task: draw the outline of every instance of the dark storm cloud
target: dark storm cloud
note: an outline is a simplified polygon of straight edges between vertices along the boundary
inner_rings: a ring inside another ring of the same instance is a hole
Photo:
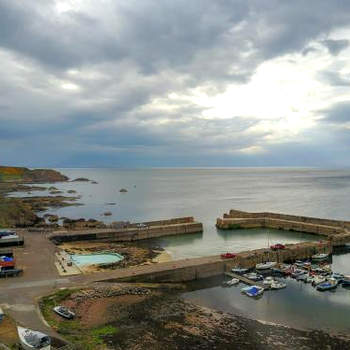
[[[266,144],[265,140],[274,137],[270,131],[251,131],[260,122],[254,117],[233,116],[227,119],[204,118],[205,107],[200,107],[190,99],[185,100],[175,95],[191,96],[195,87],[211,95],[224,91],[229,83],[243,84],[248,82],[261,63],[288,53],[315,54],[314,42],[323,44],[332,55],[339,55],[348,45],[348,41],[329,39],[329,32],[350,23],[350,3],[338,0],[283,1],[271,0],[192,0],[104,1],[100,3],[88,0],[81,2],[82,6],[59,14],[56,10],[56,1],[40,0],[31,2],[0,0],[0,139],[1,161],[55,166],[70,165],[110,165],[117,164],[170,165],[182,164],[187,165],[245,165],[288,161],[295,154],[300,155],[299,144],[287,143],[285,150],[288,158],[283,158],[280,145]],[[323,112],[329,123],[347,122],[347,103]],[[334,69],[320,73],[320,79],[333,86],[347,86],[347,78]],[[257,155],[241,152],[253,145],[265,149],[266,153]]]

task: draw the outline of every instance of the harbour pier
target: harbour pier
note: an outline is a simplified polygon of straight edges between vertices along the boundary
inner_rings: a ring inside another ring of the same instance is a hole
[[[236,278],[240,280],[242,282],[248,285],[255,285],[261,287],[265,289],[267,289],[267,286],[265,286],[261,283],[260,282],[251,280],[241,275],[233,273],[234,272],[225,272],[224,274],[229,277],[232,278]]]
[[[203,227],[202,223],[195,221],[193,217],[183,217],[166,220],[162,220],[139,223],[128,224],[124,227],[120,228],[85,230],[79,231],[75,230],[63,231],[64,230],[55,231],[49,235],[49,239],[57,244],[65,242],[86,241],[97,240],[101,242],[105,241],[114,242],[128,242],[160,237],[166,236],[186,234],[199,233],[203,232]]]

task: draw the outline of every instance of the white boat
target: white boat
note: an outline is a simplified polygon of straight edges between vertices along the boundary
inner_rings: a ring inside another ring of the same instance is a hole
[[[232,278],[232,279],[226,282],[227,287],[228,286],[232,286],[238,284],[240,282],[239,279],[235,278]]]
[[[236,268],[232,268],[231,270],[233,273],[240,274],[240,275],[248,272],[248,269],[247,268],[235,267]]]
[[[51,338],[47,335],[43,333],[36,331],[31,330],[23,327],[18,326],[17,329],[18,329],[18,333],[21,345],[24,350],[40,349],[41,350],[50,350],[51,348]]]
[[[265,270],[270,269],[278,264],[276,263],[278,262],[264,262],[266,263],[262,263],[256,264],[256,269],[259,270]]]
[[[321,260],[325,259],[329,257],[329,254],[323,253],[318,253],[320,254],[316,254],[312,256],[312,259],[315,260]]]
[[[317,285],[325,282],[326,280],[327,279],[323,276],[319,276],[317,275],[315,276],[314,277],[312,283],[312,285],[317,286]]]
[[[271,289],[276,290],[286,288],[287,284],[286,286],[286,283],[277,281],[273,281],[270,286]]]
[[[270,276],[266,277],[263,281],[263,285],[269,287],[271,286],[273,282],[275,282],[274,278]]]
[[[66,318],[67,319],[73,319],[75,316],[74,312],[73,312],[64,306],[63,306],[60,305],[53,308],[54,312],[55,312],[62,317]]]
[[[314,278],[313,276],[308,275],[305,281],[307,283],[312,283]]]
[[[252,297],[256,297],[263,294],[265,289],[259,286],[249,286],[247,287],[243,287],[241,291],[248,296]]]
[[[263,276],[259,274],[252,272],[250,273],[244,274],[243,277],[245,277],[251,280],[256,281],[263,280]]]

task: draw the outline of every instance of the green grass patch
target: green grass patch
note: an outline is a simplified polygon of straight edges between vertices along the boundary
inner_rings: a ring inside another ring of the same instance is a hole
[[[40,308],[44,318],[51,326],[69,342],[75,345],[78,350],[91,350],[104,349],[104,341],[105,337],[113,336],[119,332],[118,328],[111,325],[104,325],[100,327],[89,329],[82,326],[79,320],[76,319],[72,320],[58,319],[53,311],[53,307],[60,304],[79,289],[62,289],[51,295],[42,298],[39,303]]]

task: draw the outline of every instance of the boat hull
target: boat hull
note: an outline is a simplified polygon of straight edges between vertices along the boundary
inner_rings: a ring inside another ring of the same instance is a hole
[[[24,335],[26,330],[27,329],[19,326],[17,327],[19,339],[20,340],[21,348],[24,350],[31,350],[35,349],[44,350],[51,350],[51,345],[47,345],[40,348],[36,348],[33,346],[27,343],[24,337]]]

